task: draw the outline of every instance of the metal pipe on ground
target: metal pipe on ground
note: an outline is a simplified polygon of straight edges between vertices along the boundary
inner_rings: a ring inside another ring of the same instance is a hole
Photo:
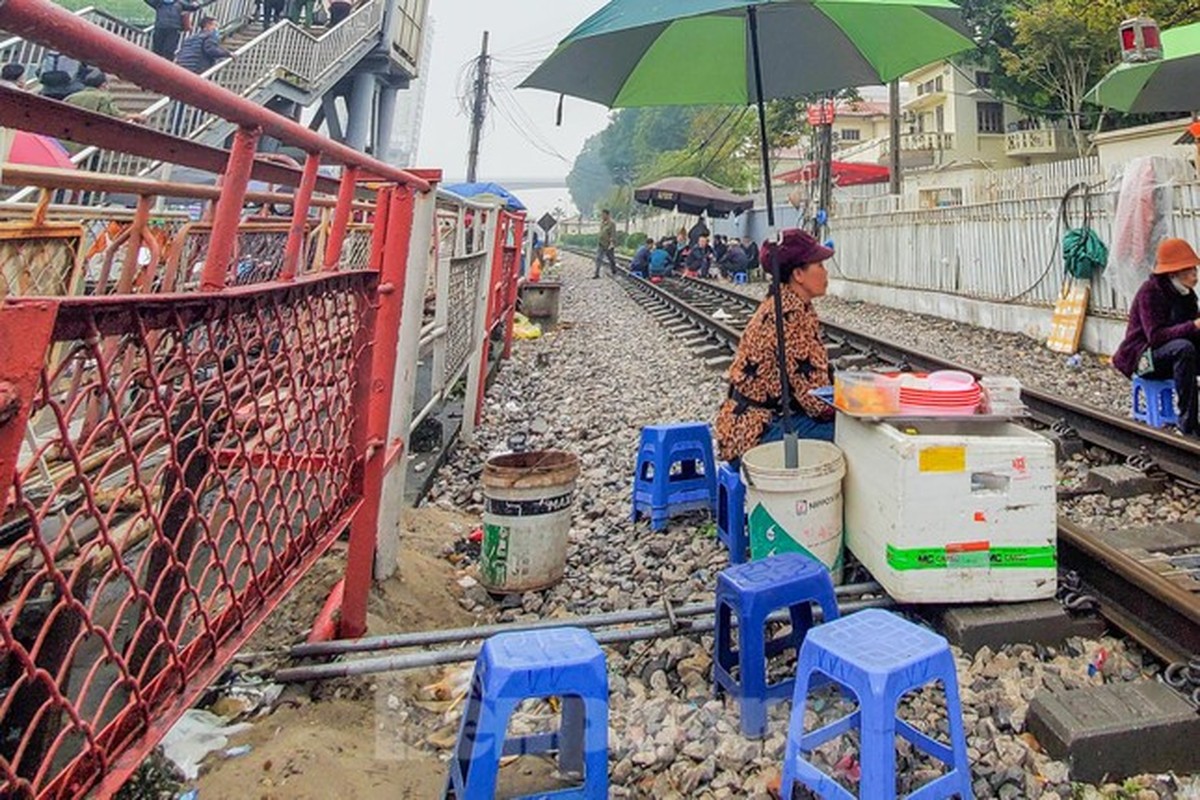
[[[330,679],[415,669],[471,661],[477,657],[482,646],[477,644],[464,647],[362,659],[358,660],[287,668],[276,671],[271,677],[276,682],[283,683]],[[715,616],[681,625],[673,625],[669,622],[621,630],[608,630],[595,633],[595,639],[601,646],[660,638],[708,633],[715,629]],[[849,613],[869,608],[886,608],[896,604],[889,596],[864,600],[853,600],[838,604],[841,613]],[[769,622],[789,622],[789,617],[785,608],[767,617]],[[814,622],[821,619],[820,608],[813,608]]]
[[[644,608],[602,613],[572,618],[550,619],[527,623],[500,623],[464,628],[380,635],[355,639],[305,643],[282,650],[239,654],[234,660],[240,663],[248,663],[268,658],[290,658],[294,659],[425,646],[481,639],[501,632],[520,632],[570,626],[588,629],[617,625],[662,621],[673,617],[679,619],[714,613],[714,601],[667,608],[666,604]],[[883,593],[882,587],[875,581],[835,587],[837,597],[858,597],[865,594]]]

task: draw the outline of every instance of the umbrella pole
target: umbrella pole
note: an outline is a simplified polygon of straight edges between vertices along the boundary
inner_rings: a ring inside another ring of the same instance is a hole
[[[782,421],[784,433],[784,468],[793,469],[798,468],[798,441],[791,422],[791,394],[788,376],[782,300],[782,288],[778,271],[771,266],[772,292],[774,296],[775,326],[777,342],[777,354],[781,388]],[[755,86],[755,97],[758,115],[761,157],[767,208],[768,225],[772,232],[775,226],[774,207],[764,100],[758,36],[757,8],[750,5],[747,10],[750,35]]]

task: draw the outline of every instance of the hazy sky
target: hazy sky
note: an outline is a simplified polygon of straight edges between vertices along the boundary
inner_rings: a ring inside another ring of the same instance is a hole
[[[604,127],[609,112],[599,105],[569,97],[565,98],[563,125],[555,127],[556,95],[539,90],[514,88],[571,29],[603,4],[603,0],[431,0],[430,11],[435,27],[419,150],[418,166],[441,167],[450,181],[465,177],[469,134],[469,117],[460,110],[460,88],[467,65],[478,55],[483,31],[490,31],[489,51],[494,55],[492,94],[496,100],[490,104],[481,147],[478,178],[484,180],[499,177],[565,177],[585,138]]]

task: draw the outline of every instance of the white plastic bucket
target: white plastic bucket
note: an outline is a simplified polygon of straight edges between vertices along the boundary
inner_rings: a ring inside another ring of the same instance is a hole
[[[845,472],[845,462],[841,450],[833,444],[818,440],[799,440],[799,467],[790,470],[784,466],[784,446],[782,442],[769,443],[752,448],[742,457],[742,477],[746,487],[746,507],[752,559],[758,559],[785,552],[800,552],[824,564],[830,571],[835,583],[841,583],[843,555],[843,505],[842,482]]]
[[[565,569],[574,493],[579,472],[579,461],[575,455],[560,450],[497,455],[486,462],[482,478],[485,504],[483,517],[484,529],[480,563],[480,582],[487,590],[499,593],[516,593],[546,588],[562,579]]]

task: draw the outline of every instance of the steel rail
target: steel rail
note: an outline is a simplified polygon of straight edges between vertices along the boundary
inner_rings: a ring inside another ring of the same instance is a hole
[[[1035,388],[1022,387],[1022,398],[1033,420],[1048,426],[1065,422],[1084,441],[1127,458],[1133,456],[1149,457],[1164,473],[1193,484],[1200,484],[1200,441],[1149,427],[1122,416]],[[871,350],[884,360],[922,370],[958,370],[980,377],[983,373],[977,369],[855,329],[822,321],[822,326],[830,338],[864,351]],[[689,318],[710,329],[720,338],[727,340],[730,327],[705,315],[703,311],[677,298],[671,301],[669,290],[631,276],[638,288],[680,308],[687,304]],[[757,307],[758,300],[720,286],[692,279],[685,279],[707,294],[716,295],[749,309]]]
[[[155,92],[217,115],[246,129],[254,129],[311,153],[319,153],[329,161],[360,169],[365,175],[410,186],[421,191],[429,191],[430,183],[418,175],[389,165],[342,144],[337,143],[267,108],[235,94],[133,43],[88,22],[47,0],[0,0],[0,29],[50,47]]]
[[[1200,595],[1182,588],[1060,514],[1058,521],[1059,553],[1060,566],[1077,572],[1088,591],[1098,599],[1101,615],[1167,663],[1185,662],[1200,653]]]
[[[700,330],[708,332],[735,351],[741,336],[741,331],[711,317],[701,309],[645,280],[630,276],[628,280],[632,281],[635,288],[665,306],[676,310],[692,321]]]

